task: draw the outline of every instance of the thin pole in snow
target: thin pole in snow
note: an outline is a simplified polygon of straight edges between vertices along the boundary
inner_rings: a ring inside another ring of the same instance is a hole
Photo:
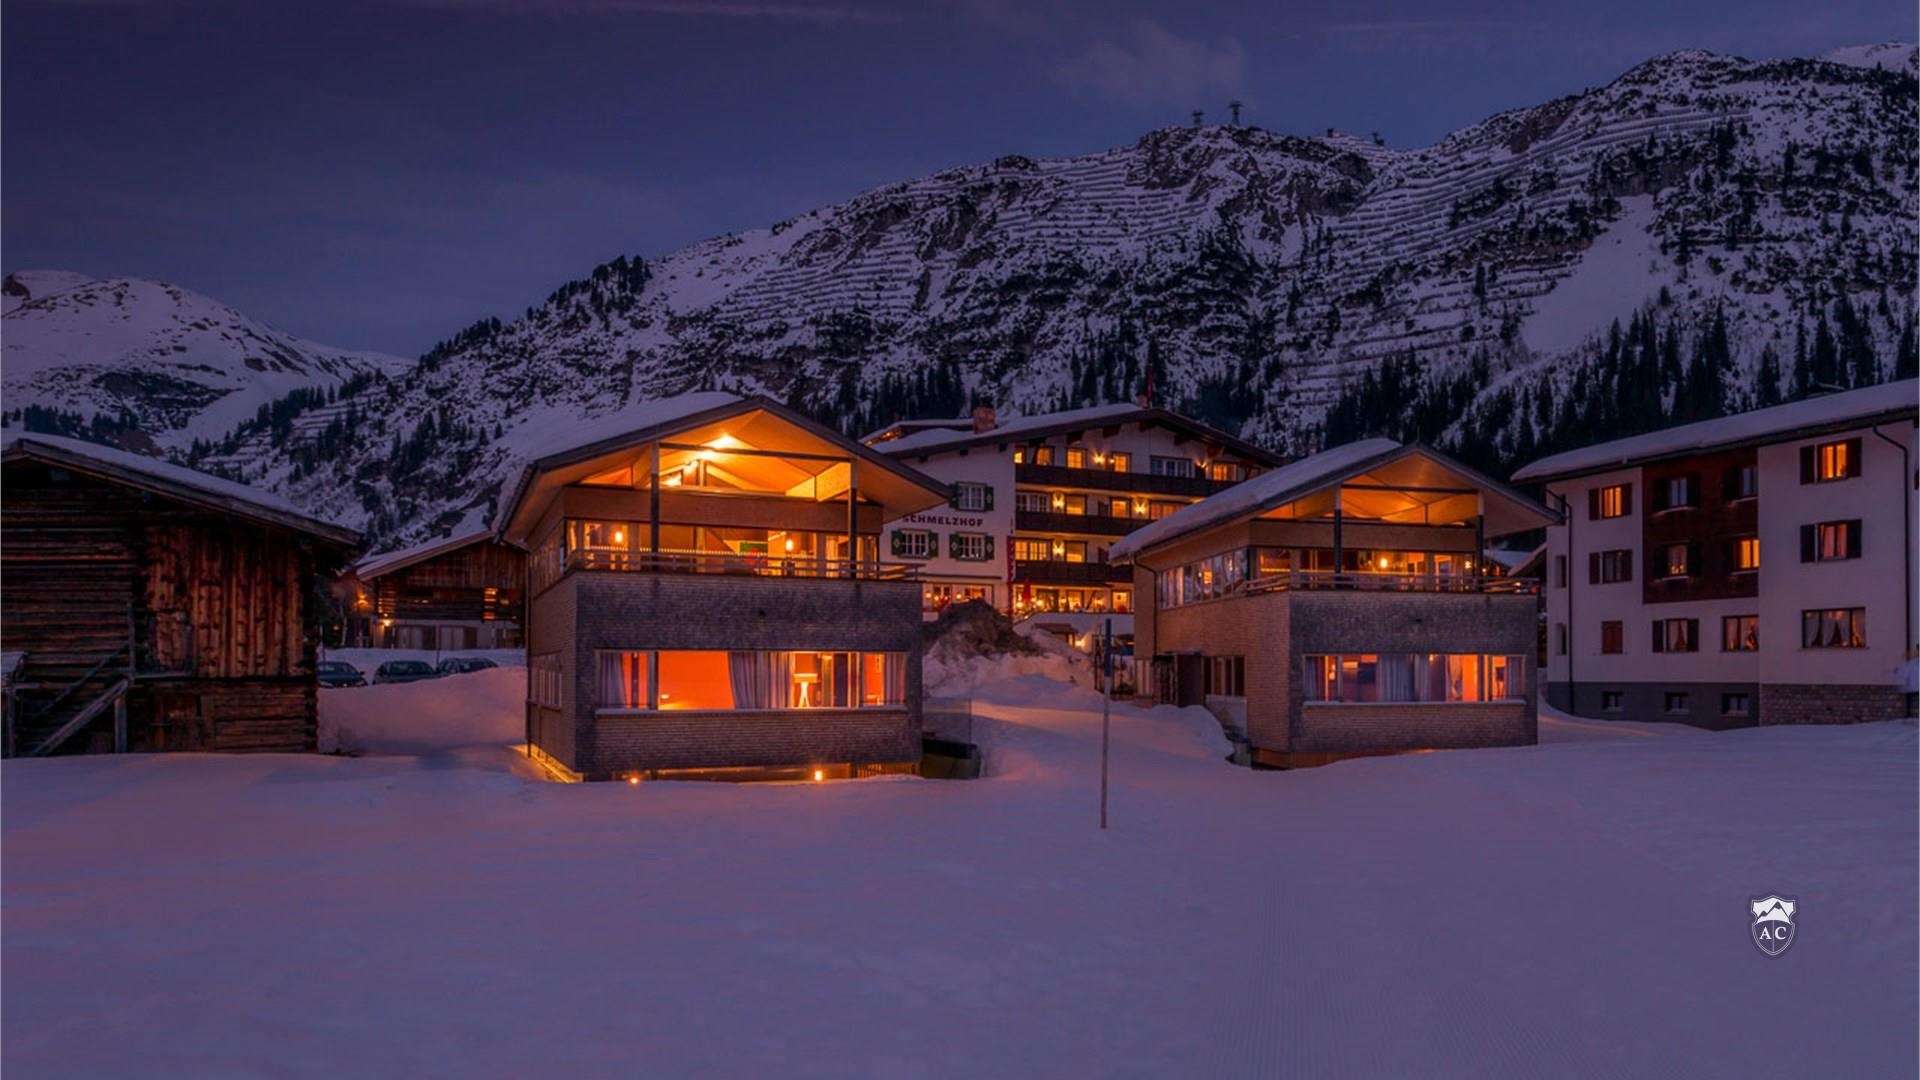
[[[1106,830],[1108,826],[1107,804],[1108,800],[1109,747],[1110,731],[1110,711],[1113,681],[1113,648],[1111,622],[1110,617],[1104,621],[1103,641],[1104,672],[1101,756],[1100,791],[1100,830]]]

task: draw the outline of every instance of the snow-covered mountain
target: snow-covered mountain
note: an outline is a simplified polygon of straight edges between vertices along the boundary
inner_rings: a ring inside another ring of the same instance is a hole
[[[141,449],[185,449],[195,437],[219,437],[295,390],[335,388],[354,378],[405,369],[408,362],[398,357],[346,350],[294,338],[253,320],[223,304],[177,286],[135,279],[98,280],[65,271],[22,271],[7,275],[0,287],[0,341],[4,346],[4,423],[15,430],[31,421],[43,430],[100,436]]]
[[[622,257],[561,288],[511,322],[487,318],[438,346],[402,379],[376,379],[333,401],[294,399],[195,459],[278,489],[398,544],[485,514],[521,427],[607,414],[632,402],[704,387],[770,394],[855,433],[905,415],[959,415],[972,397],[991,399],[1005,415],[1152,395],[1264,444],[1295,453],[1374,431],[1441,442],[1494,469],[1569,442],[1747,406],[1816,382],[1874,381],[1912,363],[1920,145],[1913,46],[1873,46],[1818,60],[1754,61],[1693,51],[1659,57],[1596,89],[1489,118],[1417,150],[1332,132],[1308,138],[1231,125],[1160,129],[1125,147],[1054,161],[1012,156],[883,187],[762,230],[724,236],[651,260]]]

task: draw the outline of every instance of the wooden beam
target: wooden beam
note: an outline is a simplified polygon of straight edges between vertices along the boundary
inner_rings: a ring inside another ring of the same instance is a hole
[[[44,756],[57,748],[108,708],[120,700],[130,685],[124,677],[114,683],[103,693],[29,752],[30,757]]]

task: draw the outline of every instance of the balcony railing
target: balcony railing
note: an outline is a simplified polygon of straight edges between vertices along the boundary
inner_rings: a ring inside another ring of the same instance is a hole
[[[1054,584],[1101,585],[1116,583],[1128,583],[1132,581],[1132,571],[1129,566],[1098,562],[1072,562],[1064,560],[1021,560],[1015,562],[1014,581]]]
[[[1244,587],[1247,592],[1335,589],[1535,595],[1539,590],[1539,582],[1530,578],[1449,574],[1295,570],[1250,579]]]
[[[1056,511],[1016,510],[1015,528],[1024,531],[1110,536],[1124,535],[1150,523],[1149,519],[1121,517],[1105,515],[1073,514]]]
[[[888,581],[918,581],[920,567],[910,564],[781,555],[742,555],[730,553],[574,551],[567,556],[566,570],[752,576],[791,578]]]
[[[1031,464],[1019,464],[1014,467],[1016,483],[1107,491],[1199,497],[1203,498],[1233,485],[1237,481],[1216,481],[1201,477],[1177,477],[1145,473]]]

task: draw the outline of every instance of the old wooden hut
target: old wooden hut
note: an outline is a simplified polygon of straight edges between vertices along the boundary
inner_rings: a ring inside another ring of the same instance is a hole
[[[476,649],[521,647],[526,552],[495,540],[490,529],[482,528],[367,558],[342,577],[340,590],[347,617],[345,636],[349,644],[398,649]]]
[[[317,739],[315,647],[326,606],[324,580],[352,558],[360,543],[355,532],[305,515],[273,495],[142,456],[63,438],[27,434],[0,449],[5,501],[0,517],[0,649],[19,654],[3,747],[8,756],[119,750],[313,750]]]

